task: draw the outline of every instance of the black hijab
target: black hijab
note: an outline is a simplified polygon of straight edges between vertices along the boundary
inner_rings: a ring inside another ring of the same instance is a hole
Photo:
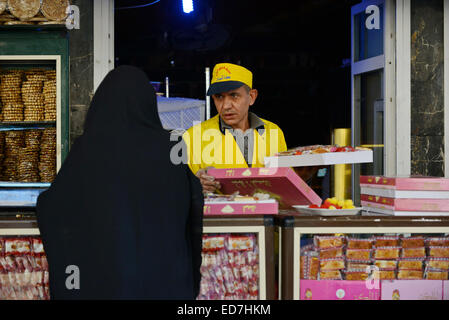
[[[200,275],[203,197],[200,183],[185,164],[174,165],[170,159],[170,151],[175,142],[170,142],[169,133],[163,129],[157,110],[156,95],[145,74],[136,67],[122,66],[110,72],[96,91],[86,118],[84,134],[76,140],[51,187],[39,196],[37,204],[37,219],[49,263],[50,277],[50,294],[52,299],[194,299],[199,291]],[[80,289],[67,290],[65,280],[72,281],[74,273],[66,274],[66,268],[71,265],[78,266],[80,274]]]

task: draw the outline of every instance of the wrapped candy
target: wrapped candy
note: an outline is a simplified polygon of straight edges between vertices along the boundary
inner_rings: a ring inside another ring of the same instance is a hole
[[[320,263],[319,259],[317,257],[311,256],[301,256],[300,259],[300,279],[316,280],[317,279]]]
[[[426,246],[435,246],[439,247],[440,246],[445,247],[449,247],[449,237],[428,237],[430,238],[426,238],[425,241]]]
[[[397,278],[400,280],[416,280],[423,279],[423,271],[421,270],[404,270],[400,269],[398,272]]]
[[[414,248],[403,248],[401,253],[401,257],[404,258],[426,258],[426,254],[425,247],[418,247]]]
[[[399,246],[399,236],[378,236],[374,238],[375,246],[376,247],[394,247]]]
[[[337,258],[333,259],[321,259],[319,262],[321,271],[338,270],[345,269],[345,260],[342,258]]]
[[[425,245],[425,238],[421,236],[416,236],[418,237],[405,237],[401,238],[401,244],[403,248],[411,248],[424,247]]]
[[[401,247],[376,247],[375,250],[374,258],[377,260],[383,260],[398,259]]]
[[[344,244],[344,237],[340,236],[316,236],[314,237],[314,241],[315,247],[316,247],[320,249],[326,249],[331,248],[342,247]]]
[[[369,275],[370,274],[365,271],[367,270],[363,270],[359,269],[361,270],[346,271],[345,274],[346,281],[347,280],[354,281],[358,280],[359,281],[363,281],[367,279]]]
[[[374,279],[383,280],[394,280],[396,277],[396,271],[394,270],[374,270],[373,273],[373,277]]]
[[[398,262],[397,260],[375,260],[375,266],[380,269],[387,270],[394,270],[397,268]]]
[[[366,261],[352,260],[348,259],[347,261],[346,259],[347,265],[346,267],[348,271],[359,270],[364,270],[371,265],[371,263],[370,261]]]
[[[217,251],[223,249],[225,244],[225,237],[223,236],[203,236],[202,245],[203,251]]]
[[[437,270],[429,268],[430,269],[426,269],[425,273],[424,278],[428,280],[448,280],[448,271]]]
[[[400,259],[398,265],[399,269],[416,270],[422,270],[423,266],[423,259]]]
[[[434,258],[449,258],[449,247],[435,246],[430,246],[428,249],[428,256]]]
[[[351,238],[347,238],[347,248],[350,249],[371,249],[373,244],[373,239],[365,239]]]
[[[319,255],[320,259],[326,259],[343,257],[343,247],[336,247],[338,248],[323,249],[319,251]]]
[[[371,254],[372,250],[370,249],[349,249],[349,247],[346,251],[346,255],[347,259],[360,260],[364,260],[366,261],[371,259]]]
[[[429,268],[446,271],[447,270],[449,270],[449,259],[447,258],[428,258],[425,263],[427,268]]]
[[[342,275],[340,270],[334,270],[332,271],[320,271],[319,276],[319,280],[343,280]]]

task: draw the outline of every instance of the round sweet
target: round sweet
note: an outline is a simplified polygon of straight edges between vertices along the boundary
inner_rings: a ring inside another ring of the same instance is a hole
[[[38,14],[41,6],[40,0],[8,0],[8,6],[10,13],[21,20],[26,20],[35,16]]]
[[[51,20],[55,20],[59,21],[63,20],[67,17],[67,13],[66,12],[67,8],[70,4],[68,0],[42,0],[42,6],[41,10],[43,14],[47,19]]]

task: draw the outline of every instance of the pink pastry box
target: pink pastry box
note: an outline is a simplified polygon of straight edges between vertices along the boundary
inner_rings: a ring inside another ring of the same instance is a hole
[[[443,282],[446,281],[438,280],[383,280],[381,283],[381,300],[443,300]]]
[[[242,202],[238,201],[205,201],[204,206],[204,215],[230,215],[241,214],[248,215],[273,214],[278,214],[278,205],[277,201],[273,200],[264,200],[262,201],[246,201]]]
[[[381,188],[403,190],[428,191],[449,191],[449,178],[431,177],[395,177],[373,176],[360,176],[360,187]]]
[[[360,198],[362,206],[383,209],[389,210],[404,211],[420,211],[427,212],[425,211],[434,212],[449,212],[449,199],[399,199],[383,197],[362,194]]]
[[[271,199],[275,199],[279,204],[280,209],[290,208],[293,205],[304,205],[313,204],[320,205],[322,201],[320,197],[290,168],[234,168],[232,169],[209,169],[208,174],[214,177],[221,185],[221,192],[225,194],[232,194],[237,191],[242,195],[248,195],[252,196],[256,193],[262,193],[269,194]]]
[[[380,284],[379,282],[377,287],[374,285],[369,285],[367,281],[329,280],[300,280],[300,299],[303,300],[380,300],[381,293]]]

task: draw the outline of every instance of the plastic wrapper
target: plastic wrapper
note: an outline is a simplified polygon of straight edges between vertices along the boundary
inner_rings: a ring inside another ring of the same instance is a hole
[[[322,249],[319,251],[319,255],[320,259],[327,259],[343,257],[343,247],[338,247],[336,248]]]
[[[435,246],[430,246],[428,249],[428,256],[434,258],[449,258],[449,247]]]
[[[377,260],[390,260],[390,259],[394,260],[399,258],[401,247],[376,247],[375,249],[374,258]]]
[[[431,246],[445,246],[449,247],[449,237],[429,237],[425,239],[425,245],[430,247]]]
[[[374,279],[383,280],[392,280],[396,279],[396,271],[394,270],[376,270],[374,271],[373,271],[372,275]]]
[[[304,255],[300,257],[300,279],[312,280],[316,280],[318,276],[318,274],[320,263],[319,259],[317,257],[309,256]]]
[[[349,271],[357,270],[361,269],[362,270],[366,270],[366,266],[367,267],[371,265],[371,261],[367,261],[349,260],[350,259],[346,260],[346,269]]]
[[[343,279],[341,271],[337,270],[334,270],[330,271],[320,271],[319,276],[319,280],[341,280]]]
[[[433,269],[426,269],[425,273],[424,274],[424,278],[427,280],[448,280],[448,271],[437,270]]]
[[[203,238],[202,245],[203,251],[217,251],[223,249],[225,244],[225,237],[223,236],[204,236]]]
[[[347,238],[347,248],[350,249],[371,249],[373,245],[373,239],[363,239],[351,238]]]
[[[385,270],[394,270],[396,269],[398,265],[398,261],[396,260],[375,260],[375,262],[374,264],[377,268]]]
[[[402,269],[398,271],[397,278],[400,280],[416,280],[423,279],[423,271],[421,270],[404,270]]]
[[[366,270],[359,269],[359,270],[346,271],[345,274],[345,278],[346,280],[355,281],[363,281],[367,279],[369,275],[370,274],[366,272]]]
[[[414,270],[422,270],[423,268],[423,259],[400,259],[398,263],[398,267],[399,269]]]
[[[401,253],[401,257],[404,258],[426,258],[426,252],[425,247],[421,247],[417,248],[403,248]]]
[[[41,239],[37,238],[32,238],[32,255],[35,256],[41,256],[45,254],[43,244]]]
[[[374,243],[375,247],[394,247],[399,246],[399,236],[378,236],[374,238]]]
[[[430,268],[444,271],[449,270],[449,259],[447,258],[428,258],[425,262],[426,268]]]
[[[342,236],[314,236],[314,243],[316,248],[323,249],[333,248],[342,247],[344,244],[344,237]]]
[[[371,249],[349,249],[349,247],[346,251],[346,257],[347,259],[360,260],[370,260],[372,251]]]
[[[425,245],[425,238],[420,236],[418,237],[405,237],[401,238],[401,244],[403,248],[411,248],[424,247]]]
[[[5,255],[27,255],[31,254],[31,244],[29,239],[27,238],[7,238],[5,241]]]
[[[321,272],[322,271],[336,270],[340,270],[345,269],[345,260],[342,258],[338,258],[334,259],[321,259],[319,262]]]

